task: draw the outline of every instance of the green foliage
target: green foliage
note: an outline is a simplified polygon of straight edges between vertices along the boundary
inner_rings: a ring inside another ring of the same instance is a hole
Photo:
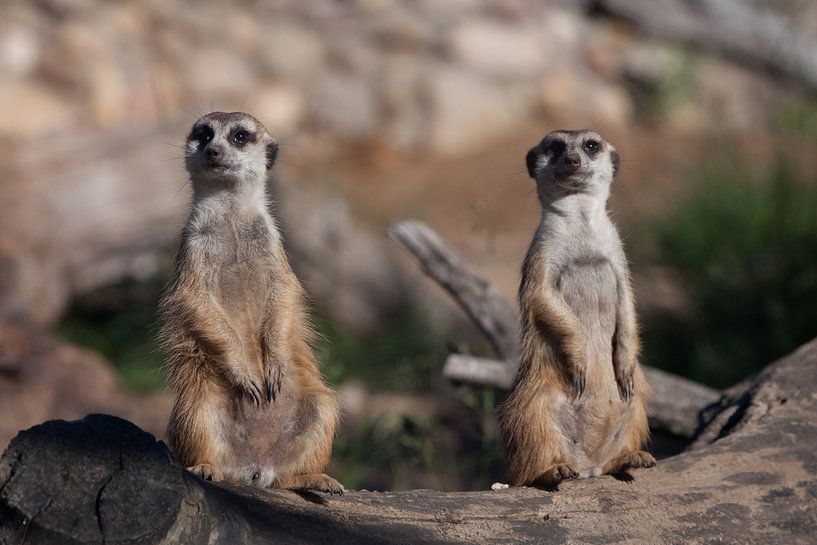
[[[817,139],[817,102],[813,101],[798,101],[789,103],[779,109],[776,118],[776,126],[784,132],[789,132],[804,136],[814,140]]]
[[[416,392],[428,392],[434,382],[439,382],[441,366],[446,353],[446,348],[442,338],[420,311],[410,306],[404,306],[393,314],[377,333],[370,335],[360,335],[344,330],[320,314],[315,323],[322,338],[318,345],[318,357],[330,382],[337,384],[349,378],[359,379],[373,389],[407,393]]]
[[[450,414],[435,414],[430,406],[428,414],[412,417],[394,414],[383,418],[365,418],[343,433],[336,441],[331,470],[347,487],[374,490],[425,488],[449,490],[487,489],[491,483],[501,478],[502,464],[502,452],[497,440],[495,421],[493,417],[494,391],[469,391],[460,399],[461,404],[443,403],[443,407],[449,406]]]
[[[677,273],[690,300],[691,312],[648,316],[644,320],[645,362],[715,386],[728,386],[817,335],[817,185],[798,182],[782,160],[764,176],[753,175],[737,163],[716,165],[706,170],[694,196],[653,227],[654,260],[673,269]]]
[[[679,49],[671,49],[666,52],[665,61],[652,77],[632,82],[634,85],[630,90],[634,97],[640,114],[648,119],[659,120],[663,118],[667,112],[680,103],[688,101],[694,92],[696,81],[696,71],[695,58],[686,51]]]
[[[64,340],[87,347],[102,354],[117,368],[126,387],[134,391],[154,391],[164,387],[165,377],[162,361],[155,344],[156,328],[156,306],[160,287],[159,280],[146,284],[129,282],[97,292],[72,307],[59,325],[57,333]]]

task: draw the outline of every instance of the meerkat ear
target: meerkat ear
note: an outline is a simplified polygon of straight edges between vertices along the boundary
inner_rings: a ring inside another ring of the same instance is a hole
[[[526,164],[528,172],[530,177],[535,179],[535,172],[537,164],[539,151],[539,146],[535,146],[535,147],[529,150],[526,156]]]
[[[266,146],[266,166],[267,170],[271,170],[275,163],[278,153],[278,144],[274,141],[270,141]]]
[[[613,177],[617,176],[619,171],[620,163],[620,156],[616,150],[612,150],[610,155],[611,157],[611,162],[613,166]]]

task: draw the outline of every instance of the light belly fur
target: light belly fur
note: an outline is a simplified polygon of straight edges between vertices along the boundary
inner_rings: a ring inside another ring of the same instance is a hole
[[[559,278],[558,287],[565,301],[576,315],[586,336],[587,346],[587,380],[585,393],[578,401],[566,399],[557,404],[557,419],[560,423],[568,446],[573,451],[580,475],[584,477],[595,476],[600,472],[600,466],[609,457],[628,418],[626,407],[620,398],[615,379],[613,364],[613,337],[615,333],[617,296],[616,278],[610,262],[600,256],[576,261],[565,268]]]

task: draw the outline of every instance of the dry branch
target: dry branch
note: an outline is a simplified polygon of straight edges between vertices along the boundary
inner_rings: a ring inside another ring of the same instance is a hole
[[[416,258],[423,271],[448,291],[466,313],[486,336],[501,359],[511,361],[517,359],[519,331],[515,310],[489,283],[469,270],[460,256],[431,229],[422,223],[414,221],[404,221],[391,227],[388,234],[396,243]]]

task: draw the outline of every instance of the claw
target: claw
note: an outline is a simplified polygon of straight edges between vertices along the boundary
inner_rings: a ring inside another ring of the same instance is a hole
[[[633,377],[630,377],[626,379],[625,378],[626,382],[619,381],[619,389],[620,395],[623,401],[627,402],[632,396],[634,392],[634,381]]]
[[[586,386],[586,378],[583,374],[575,379],[575,385],[576,393],[575,400],[579,400],[585,392]]]

